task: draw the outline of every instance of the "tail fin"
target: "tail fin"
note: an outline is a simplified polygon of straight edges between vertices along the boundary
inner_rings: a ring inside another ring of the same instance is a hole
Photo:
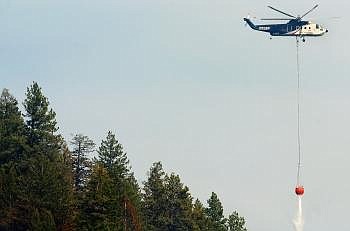
[[[254,25],[249,18],[244,18],[244,20],[252,29],[257,30],[258,29],[257,26]]]

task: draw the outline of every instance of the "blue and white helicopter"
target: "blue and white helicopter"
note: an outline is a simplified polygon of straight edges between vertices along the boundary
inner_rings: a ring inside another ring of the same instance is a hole
[[[267,6],[271,9],[291,18],[264,18],[260,20],[276,20],[280,21],[282,20],[286,20],[289,22],[282,24],[275,24],[255,25],[248,17],[243,20],[254,30],[270,33],[271,36],[293,36],[302,38],[303,42],[306,42],[304,37],[311,36],[321,36],[328,32],[328,30],[320,25],[309,21],[303,21],[302,19],[311,12],[319,6],[317,5],[310,10],[301,16],[296,17],[290,14],[286,13],[271,6]]]

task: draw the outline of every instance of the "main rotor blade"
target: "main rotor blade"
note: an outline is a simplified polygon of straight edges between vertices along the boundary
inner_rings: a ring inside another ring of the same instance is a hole
[[[263,18],[259,20],[264,20],[268,21],[272,20],[270,21],[274,20],[278,21],[285,20],[289,21],[292,19],[288,18]]]
[[[318,4],[316,5],[310,10],[300,17],[300,19],[301,19],[307,15],[311,12],[318,7]]]
[[[294,16],[279,10],[271,6],[268,6],[269,8],[278,12],[285,15],[296,19],[297,17]]]

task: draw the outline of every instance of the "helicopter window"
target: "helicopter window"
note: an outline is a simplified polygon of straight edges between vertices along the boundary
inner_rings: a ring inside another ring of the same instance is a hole
[[[308,28],[311,29],[311,27]]]
[[[319,29],[319,25],[317,23],[316,25],[316,29]]]

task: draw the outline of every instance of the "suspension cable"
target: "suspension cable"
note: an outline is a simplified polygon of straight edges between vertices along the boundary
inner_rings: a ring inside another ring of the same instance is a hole
[[[301,133],[300,129],[301,125],[300,114],[301,116],[300,100],[301,84],[300,73],[300,69],[299,50],[299,38],[297,35],[296,40],[296,50],[297,78],[297,137],[298,153],[298,157],[297,176],[297,186],[299,186],[300,182],[300,177],[301,159]]]

